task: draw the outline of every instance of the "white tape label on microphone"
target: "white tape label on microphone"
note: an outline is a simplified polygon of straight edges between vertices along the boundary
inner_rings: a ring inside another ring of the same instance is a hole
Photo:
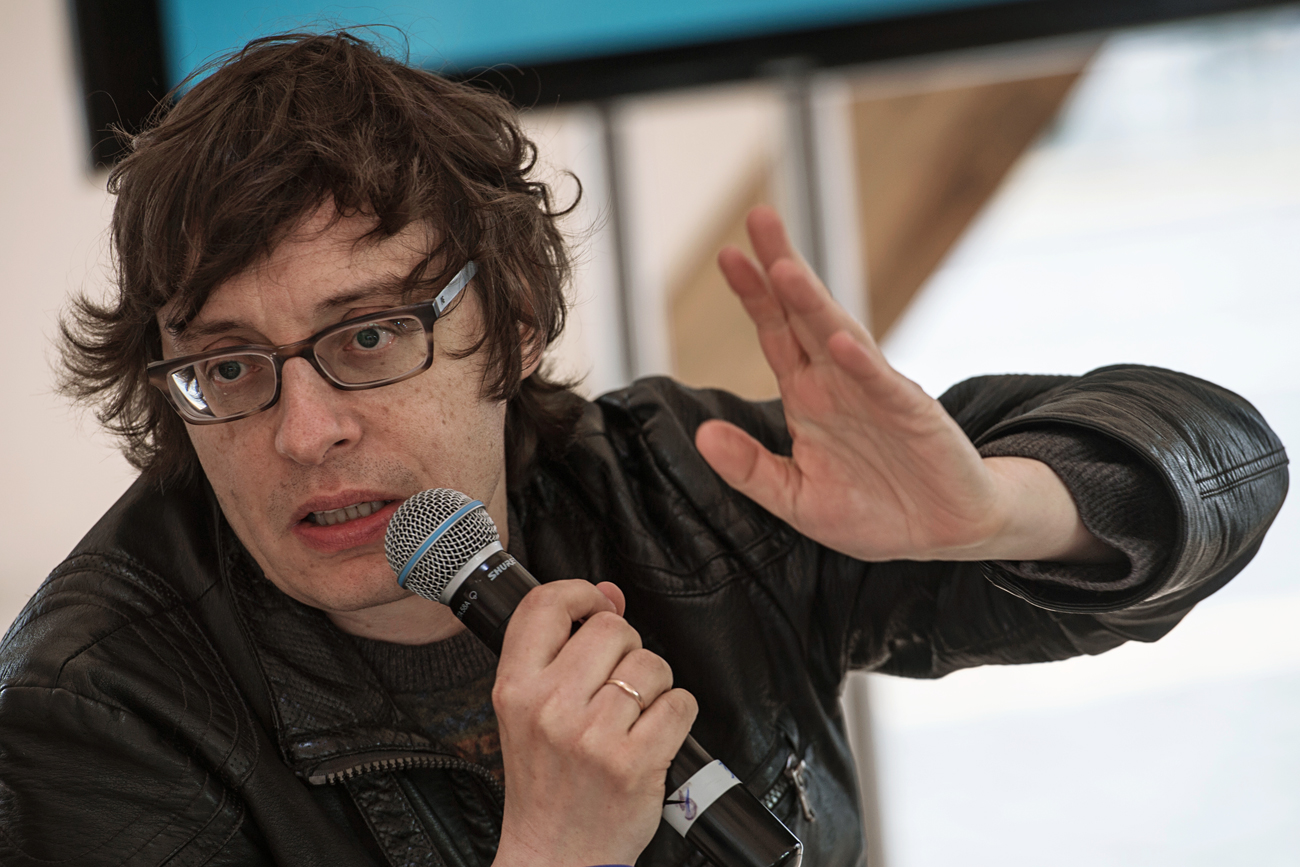
[[[740,784],[740,780],[720,761],[714,760],[700,769],[664,801],[663,819],[684,837],[699,816],[703,814],[716,800],[732,787]]]

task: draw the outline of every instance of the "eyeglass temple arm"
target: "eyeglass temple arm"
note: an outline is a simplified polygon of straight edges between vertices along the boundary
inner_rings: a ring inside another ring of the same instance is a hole
[[[470,261],[458,272],[441,292],[434,298],[434,306],[438,315],[442,314],[454,301],[477,272],[476,264]]]

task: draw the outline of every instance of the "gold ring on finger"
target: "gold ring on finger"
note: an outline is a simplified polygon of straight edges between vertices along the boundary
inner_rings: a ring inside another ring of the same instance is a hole
[[[646,705],[640,693],[633,687],[624,681],[614,678],[610,678],[605,682],[607,686],[611,684],[619,688],[636,701],[641,711],[645,711]]]

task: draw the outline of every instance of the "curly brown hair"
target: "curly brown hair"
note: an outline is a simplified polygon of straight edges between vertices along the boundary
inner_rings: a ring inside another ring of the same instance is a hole
[[[284,34],[255,40],[228,58],[201,71],[176,89],[184,97],[163,103],[146,131],[130,139],[130,153],[110,172],[109,190],[117,196],[111,227],[117,293],[103,305],[83,296],[75,299],[61,321],[64,393],[95,406],[98,419],[120,439],[127,460],[157,481],[183,478],[199,468],[183,422],[145,378],[145,363],[162,357],[157,312],[172,301],[168,326],[179,326],[196,314],[216,287],[261,261],[303,218],[331,200],[338,215],[363,214],[374,218],[373,239],[386,239],[417,220],[438,228],[436,244],[406,281],[409,297],[428,297],[469,259],[479,266],[473,285],[481,302],[486,329],[472,351],[485,350],[484,396],[507,401],[507,461],[516,472],[537,447],[562,447],[581,404],[565,385],[538,373],[521,382],[522,328],[544,349],[559,335],[564,325],[570,260],[557,220],[571,209],[558,210],[547,185],[529,178],[537,157],[536,147],[521,131],[514,109],[500,97],[410,66],[348,32]]]

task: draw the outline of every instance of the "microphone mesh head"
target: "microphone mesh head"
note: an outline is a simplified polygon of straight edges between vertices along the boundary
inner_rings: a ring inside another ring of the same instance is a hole
[[[447,527],[442,526],[460,511],[475,502],[463,493],[448,489],[431,489],[416,494],[404,502],[392,517],[386,534],[385,549],[387,560],[394,573],[400,576],[412,558],[435,532],[442,528],[438,537],[411,567],[403,584],[406,588],[424,597],[436,600],[460,568],[485,547],[500,538],[497,527],[481,504],[459,516]]]

